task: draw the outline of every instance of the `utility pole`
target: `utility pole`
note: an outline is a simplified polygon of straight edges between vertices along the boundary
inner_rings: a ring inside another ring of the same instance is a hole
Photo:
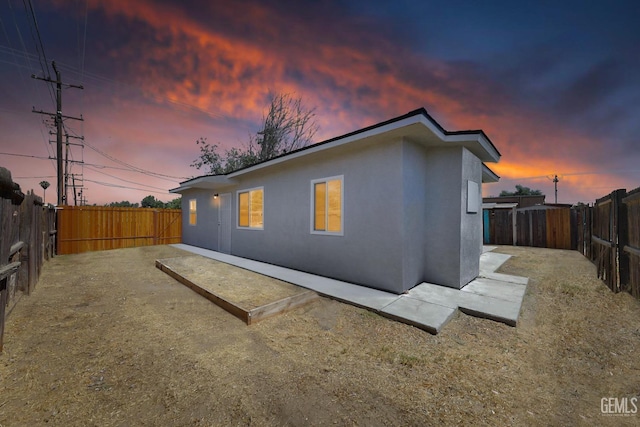
[[[558,191],[557,187],[559,180],[557,175],[555,175],[553,180],[555,189],[555,204],[559,203],[558,202]]]
[[[77,206],[77,196],[76,187],[75,178],[75,174],[72,174],[73,187],[74,199],[74,206]]]
[[[66,189],[64,179],[62,162],[63,156],[62,152],[63,118],[65,118],[83,121],[82,115],[80,118],[62,115],[62,88],[63,84],[61,80],[61,75],[56,66],[55,60],[51,62],[56,75],[56,81],[49,78],[33,76],[32,74],[32,78],[51,83],[56,83],[56,114],[33,109],[32,112],[52,116],[55,118],[56,132],[56,157],[57,179],[57,206],[66,204]],[[65,87],[84,89],[82,85],[76,85],[64,84]]]
[[[66,205],[68,204],[68,181],[69,175],[68,171],[69,165],[69,135],[65,133],[66,139],[65,155],[64,178],[64,197],[63,204]]]

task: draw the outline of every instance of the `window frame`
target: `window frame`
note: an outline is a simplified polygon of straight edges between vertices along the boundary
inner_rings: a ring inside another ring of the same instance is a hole
[[[236,191],[236,228],[243,230],[264,230],[264,225],[265,217],[264,213],[265,201],[265,195],[264,186],[260,186]],[[251,227],[251,191],[261,190],[262,194],[262,227]],[[247,226],[240,225],[240,195],[246,193],[248,196],[248,205],[249,225]]]
[[[197,226],[197,200],[198,199],[194,198],[193,199],[189,199],[189,226]],[[192,220],[193,217],[193,222]]]
[[[344,214],[345,210],[344,201],[344,175],[338,175],[329,177],[310,180],[310,233],[316,235],[339,236],[344,236]],[[315,230],[315,185],[321,183],[325,183],[327,190],[325,196],[325,222],[328,226],[328,212],[329,208],[328,199],[329,198],[328,183],[335,180],[340,181],[340,231]]]

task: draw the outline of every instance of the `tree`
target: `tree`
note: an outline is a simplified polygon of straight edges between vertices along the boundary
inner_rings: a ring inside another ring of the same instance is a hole
[[[539,196],[543,195],[542,191],[540,190],[533,190],[530,188],[525,186],[519,185],[515,185],[516,191],[511,192],[509,191],[504,190],[498,195],[502,197],[507,196],[518,196],[535,195],[539,195]]]
[[[178,197],[166,203],[164,207],[167,209],[181,209],[181,197]]]
[[[149,195],[142,199],[141,203],[141,207],[146,208],[164,208],[164,203],[153,196]]]
[[[43,201],[46,205],[46,190],[50,185],[51,184],[47,181],[42,181],[38,184],[44,189]]]
[[[139,203],[132,203],[128,201],[122,201],[118,202],[112,202],[104,206],[111,207],[120,207],[131,208],[135,208],[139,207]]]
[[[254,135],[250,135],[247,147],[243,149],[233,148],[221,154],[217,144],[208,144],[206,138],[200,138],[196,142],[200,149],[200,156],[190,165],[197,169],[206,168],[208,174],[224,174],[261,162],[298,149],[310,144],[318,129],[315,119],[315,109],[308,109],[303,106],[301,97],[294,98],[291,94],[272,95],[266,116],[264,116],[262,129]]]

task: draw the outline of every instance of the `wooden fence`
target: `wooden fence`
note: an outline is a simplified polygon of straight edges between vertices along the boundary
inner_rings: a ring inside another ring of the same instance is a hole
[[[575,249],[596,264],[598,277],[602,279],[613,292],[627,291],[640,300],[640,187],[628,192],[623,189],[615,191],[597,200],[593,206],[582,205],[571,208],[549,209],[520,209],[516,211],[516,226],[515,245],[565,249]],[[490,229],[485,235],[485,243],[491,244],[510,245],[514,244],[513,220],[513,210],[496,209],[488,212],[488,219],[484,225]]]
[[[596,264],[598,277],[602,279],[613,292],[627,291],[632,294],[635,298],[640,299],[640,187],[627,193],[624,189],[615,191],[608,195],[598,199],[593,207],[579,207],[578,215],[581,219],[581,227],[578,234],[583,236],[578,249],[584,255]]]
[[[2,351],[5,320],[23,293],[29,294],[34,290],[39,278],[44,259],[53,256],[53,252],[55,233],[55,212],[53,208],[43,206],[42,200],[32,192],[25,195],[20,191],[20,187],[11,181],[11,176],[8,170],[0,167],[0,351]]]
[[[570,208],[540,209],[527,208],[516,210],[516,221],[515,236],[513,231],[513,209],[497,209],[488,211],[488,225],[490,229],[488,235],[487,244],[513,245],[515,237],[515,244],[519,246],[528,246],[561,249],[575,249],[577,245],[576,223],[577,219],[576,214]]]
[[[64,206],[58,208],[58,254],[72,254],[93,251],[162,244],[181,243],[181,209],[126,208],[87,206]]]
[[[622,276],[623,282],[628,279],[628,290],[636,299],[640,299],[640,187],[628,193],[622,200],[624,205],[623,212],[623,216],[626,216],[627,222],[626,232],[628,236],[621,241],[625,244],[622,248],[622,257],[628,259],[620,264],[623,265],[627,262],[628,268],[628,277]]]

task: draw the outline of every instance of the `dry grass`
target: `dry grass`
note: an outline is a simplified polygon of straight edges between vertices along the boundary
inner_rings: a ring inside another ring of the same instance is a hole
[[[246,270],[208,258],[198,255],[193,256],[184,256],[161,260],[161,262],[182,276],[187,278],[202,288],[245,309],[249,310],[305,292],[305,289],[291,284]]]
[[[62,256],[47,264],[36,292],[22,299],[7,321],[4,353],[0,358],[0,424],[5,425],[326,425],[603,425],[638,425],[640,416],[611,418],[600,415],[600,398],[640,396],[640,303],[626,294],[612,294],[595,276],[595,268],[577,252],[528,248],[501,247],[497,250],[517,255],[507,262],[501,272],[531,277],[518,328],[460,314],[437,337],[367,311],[325,299],[250,327],[154,268],[154,260],[185,255],[177,249],[161,246]]]

